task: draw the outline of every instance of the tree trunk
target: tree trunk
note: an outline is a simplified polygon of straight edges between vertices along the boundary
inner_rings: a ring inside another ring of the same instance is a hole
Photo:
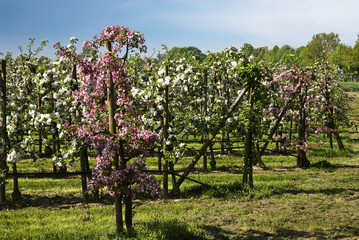
[[[203,124],[203,128],[202,143],[207,140],[208,136],[208,128],[206,119],[207,115],[207,110],[208,92],[208,77],[206,72],[204,76],[203,91],[203,96],[204,100],[203,105],[203,116],[205,124]],[[206,171],[208,170],[207,163],[207,151],[203,156],[203,170]]]
[[[328,119],[330,127],[330,128],[335,130],[335,131],[330,133],[331,141],[331,149],[333,149],[333,138],[332,140],[333,133],[338,145],[339,150],[341,151],[345,150],[344,144],[343,143],[339,134],[339,132],[336,125],[334,121],[334,110],[332,106],[329,110]]]
[[[169,87],[165,85],[164,94],[164,107],[163,128],[163,144],[162,149],[164,161],[163,164],[164,169],[163,176],[163,184],[164,194],[163,192],[164,197],[168,197],[168,162],[167,155],[166,157],[168,147],[167,146],[167,141],[169,141],[168,137],[169,121],[169,107],[168,109],[169,101]],[[169,76],[168,75],[168,66],[166,66],[165,69],[165,77]]]
[[[247,126],[245,138],[244,153],[244,166],[242,184],[244,185],[248,184],[252,189],[253,185],[253,180],[252,176],[253,170],[253,156],[252,152],[253,140],[252,127],[251,125],[253,121],[253,103],[252,94],[252,90],[250,87],[249,92],[249,98],[248,102],[250,105],[250,115],[248,120],[249,124],[249,126]]]
[[[209,146],[210,150],[211,161],[210,162],[211,170],[215,170],[216,168],[216,162],[213,149],[213,144],[212,142]]]
[[[42,125],[40,122],[39,127],[38,137],[39,139],[39,154],[41,155],[43,151],[42,150]],[[39,92],[38,101],[38,108],[39,112],[42,104],[41,98],[41,94]]]
[[[177,185],[175,172],[174,170],[174,166],[173,162],[169,162],[169,166],[172,177],[172,192],[173,196],[178,197],[180,195],[180,191]]]
[[[334,135],[337,141],[338,146],[340,151],[346,150],[345,149],[345,148],[340,136],[338,131],[337,131],[333,133],[335,134]]]
[[[208,170],[207,165],[207,150],[203,155],[203,170],[206,171]],[[202,144],[206,141],[207,137],[207,136],[205,133],[202,137]]]
[[[298,149],[297,158],[297,166],[301,168],[308,168],[310,165],[310,163],[307,157],[306,152],[303,148],[304,144],[304,143],[306,140],[305,134],[306,132],[306,115],[305,111],[303,107],[301,107],[299,111],[300,116],[299,117],[298,136],[299,145],[302,146]]]
[[[116,126],[114,118],[115,112],[115,103],[114,88],[114,84],[112,78],[110,78],[107,88],[108,113],[109,121],[109,130],[110,134],[116,134]],[[117,190],[121,187],[116,182],[115,184],[115,194],[114,192],[115,201],[116,223],[117,234],[118,233],[122,233],[123,231],[122,205],[122,194],[119,194]],[[111,160],[114,170],[117,170],[119,167],[119,158],[118,154],[114,154],[114,155]],[[106,51],[111,52],[112,50],[111,46],[111,42],[107,41],[106,40],[105,45]],[[120,152],[124,155],[123,151],[123,147]]]
[[[132,220],[133,216],[132,203],[132,195],[130,186],[127,186],[127,193],[124,198],[125,208],[125,223],[127,231],[132,231],[133,227],[131,226],[133,225]]]
[[[87,173],[86,160],[88,163],[88,158],[87,151],[85,146],[82,146],[80,149],[80,160],[81,172],[83,172],[81,176],[82,187],[82,191],[84,200],[88,200],[87,183]]]
[[[158,171],[161,171],[162,169],[162,151],[160,146],[158,146]]]
[[[1,172],[6,174],[8,171],[8,167],[6,162],[7,154],[7,142],[8,136],[7,138],[6,123],[6,116],[7,112],[6,109],[7,105],[6,88],[6,61],[1,59],[0,85],[2,95],[1,108],[2,112],[1,113],[2,122],[1,131],[1,141],[2,139],[4,145],[3,150],[0,155],[0,170]],[[6,192],[5,183],[1,184],[0,182],[0,204],[4,204],[6,201]]]
[[[221,135],[221,155],[224,155],[225,153],[225,135],[224,128],[222,128]]]
[[[333,149],[334,148],[333,145],[333,137],[331,132],[328,134],[329,136],[330,148]]]
[[[17,168],[16,163],[13,163],[12,165],[14,177],[13,178],[13,191],[12,196],[11,194],[13,200],[17,200],[21,199],[21,193],[19,189],[18,179],[17,174]]]

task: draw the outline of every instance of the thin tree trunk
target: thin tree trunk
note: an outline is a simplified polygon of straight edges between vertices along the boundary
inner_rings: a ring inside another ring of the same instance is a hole
[[[225,153],[225,135],[224,128],[222,128],[221,135],[221,155],[224,155]]]
[[[166,157],[168,147],[167,146],[167,141],[169,141],[168,136],[169,136],[168,132],[169,126],[169,107],[168,109],[169,103],[169,87],[165,85],[164,94],[164,107],[163,128],[163,144],[162,149],[164,161],[163,164],[164,169],[163,176],[163,184],[164,194],[163,192],[164,197],[168,197],[168,162],[167,155]],[[165,69],[165,77],[169,76],[168,75],[168,66],[166,66]]]
[[[162,153],[160,145],[158,148],[158,170],[161,171],[162,169]]]
[[[91,177],[89,165],[88,156],[87,146],[83,145],[80,149],[80,162],[81,172],[84,172],[81,176],[82,188],[82,192],[84,200],[88,200],[89,198],[87,186],[87,178]],[[76,65],[74,63],[72,66],[72,77],[75,81],[75,83],[71,85],[71,90],[74,91],[78,90],[77,69]],[[81,105],[77,104],[75,112],[75,117],[79,122],[81,119],[80,106]],[[58,141],[58,149],[60,149],[60,141]],[[98,197],[98,192],[95,193],[96,197]],[[72,121],[72,119],[70,115],[70,124]],[[58,129],[56,129],[57,133],[57,137],[58,135]]]
[[[334,148],[333,145],[333,137],[331,132],[327,135],[329,136],[330,148],[333,149]]]
[[[162,169],[162,151],[160,146],[158,146],[157,150],[158,154],[157,161],[157,165],[158,171],[161,171]]]
[[[210,162],[211,170],[215,170],[216,168],[216,162],[213,149],[213,144],[212,142],[209,146],[210,150],[211,161]]]
[[[243,185],[247,184],[251,187],[253,187],[253,181],[252,174],[253,170],[252,151],[253,141],[252,126],[248,125],[246,130],[244,150],[244,166],[243,177],[242,181]],[[254,114],[253,111],[252,89],[250,87],[249,92],[249,98],[248,102],[250,106],[250,115],[248,120],[249,124],[252,124],[253,118],[252,114]]]
[[[174,166],[173,162],[169,162],[169,167],[172,177],[172,192],[173,196],[178,197],[180,195],[180,191],[177,185],[175,172],[174,170]]]
[[[207,110],[208,92],[208,76],[206,72],[204,76],[203,91],[203,96],[204,100],[203,105],[203,117],[205,120],[205,122],[203,130],[203,134],[202,138],[203,142],[202,143],[207,140],[208,136],[208,128],[206,120],[207,115]],[[203,156],[203,170],[206,171],[208,170],[207,163],[207,152],[205,152]]]
[[[42,125],[43,124],[39,123],[39,130],[38,134],[39,142],[39,153],[41,156],[42,152]],[[40,110],[42,103],[41,99],[41,95],[39,92],[38,101],[38,110]]]
[[[299,119],[298,134],[299,145],[301,146],[303,146],[298,149],[297,158],[297,166],[303,168],[308,168],[310,165],[310,163],[307,157],[306,151],[303,149],[304,143],[306,140],[305,136],[306,130],[306,115],[305,110],[303,106],[305,104],[302,104],[302,106],[299,111],[299,115],[300,115]]]
[[[338,131],[335,131],[334,134],[335,137],[340,151],[346,150],[345,149],[345,148],[340,136]]]
[[[1,108],[2,112],[0,117],[2,118],[1,134],[1,140],[3,141],[4,147],[3,145],[3,150],[0,155],[0,171],[1,171],[6,174],[8,171],[8,167],[6,162],[7,154],[7,140],[8,138],[6,128],[6,116],[7,112],[6,107],[7,109],[6,84],[6,61],[1,59],[0,85],[2,95]],[[6,201],[6,192],[5,183],[1,184],[0,185],[0,204],[4,204]]]
[[[116,134],[116,126],[114,118],[115,112],[115,103],[114,88],[114,84],[112,78],[111,78],[107,87],[107,94],[108,108],[109,126],[109,130],[110,134]],[[122,205],[122,194],[121,194],[116,190],[120,188],[121,187],[117,184],[119,183],[115,183],[115,191],[114,195],[115,199],[115,205],[116,225],[117,233],[122,233],[123,231]],[[112,156],[112,165],[115,171],[119,168],[119,157],[117,153]],[[111,46],[111,42],[107,41],[105,44],[106,51],[111,52],[112,50]],[[123,149],[122,147],[122,152],[119,154],[125,154],[123,153]]]
[[[87,183],[87,175],[86,160],[88,163],[88,157],[85,145],[80,148],[80,160],[81,172],[83,172],[82,176],[81,174],[82,190],[84,200],[88,200]]]
[[[17,200],[21,199],[21,193],[19,189],[18,179],[17,174],[17,168],[16,163],[13,163],[12,165],[14,177],[13,180],[13,191],[11,195],[13,200]]]
[[[133,216],[132,203],[132,195],[130,186],[128,186],[127,189],[127,193],[124,198],[125,208],[125,223],[127,231],[132,231],[133,229],[133,225],[132,220]]]
[[[55,109],[54,104],[54,91],[52,87],[53,83],[53,77],[51,74],[50,79],[50,83],[51,101],[51,113],[54,113]],[[56,148],[56,136],[54,132],[52,135],[52,154],[55,155],[57,151]],[[52,121],[51,124],[50,128],[53,129],[51,128],[55,129],[56,127],[56,125],[54,121]],[[55,163],[53,163],[53,172],[55,173],[57,172],[57,168]],[[61,173],[61,168],[60,171]]]

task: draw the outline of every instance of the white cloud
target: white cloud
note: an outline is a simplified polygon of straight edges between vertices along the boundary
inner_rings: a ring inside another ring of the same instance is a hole
[[[313,34],[324,32],[333,32],[338,33],[343,42],[351,44],[355,41],[357,32],[357,24],[359,21],[359,15],[356,10],[359,9],[359,1],[353,0],[344,0],[340,1],[334,0],[260,0],[245,1],[225,0],[224,1],[204,0],[191,1],[186,0],[177,0],[181,4],[188,4],[189,10],[178,12],[171,12],[162,16],[168,21],[201,31],[211,31],[219,34],[244,35],[253,38],[252,42],[255,44],[267,45],[271,42],[275,44],[282,44],[287,43],[297,45],[305,45],[311,38]]]

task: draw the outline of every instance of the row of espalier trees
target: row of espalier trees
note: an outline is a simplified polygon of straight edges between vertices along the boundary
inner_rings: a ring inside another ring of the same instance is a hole
[[[190,136],[202,139],[204,145],[188,168],[184,175],[178,181],[174,181],[173,191],[178,192],[178,187],[203,155],[203,169],[207,170],[206,148],[209,148],[211,158],[210,165],[213,170],[216,165],[212,148],[215,135],[221,132],[221,138],[227,149],[231,149],[231,143],[230,136],[244,140],[244,168],[243,183],[253,184],[251,177],[253,164],[265,165],[260,159],[272,139],[281,145],[280,150],[285,151],[288,147],[297,151],[297,167],[309,167],[310,163],[307,154],[311,149],[321,144],[320,140],[313,144],[309,144],[309,137],[316,134],[323,134],[329,138],[331,148],[333,148],[333,135],[340,150],[344,150],[344,146],[339,135],[338,124],[349,125],[350,121],[347,116],[348,104],[348,98],[339,85],[341,71],[325,62],[318,63],[311,67],[282,66],[268,67],[255,62],[234,47],[230,47],[219,53],[210,53],[202,63],[199,56],[193,56],[193,61],[187,61],[183,59],[176,61],[167,60],[154,64],[152,60],[144,61],[138,56],[131,59],[133,63],[129,69],[129,74],[132,84],[132,92],[138,101],[151,101],[142,117],[147,127],[160,134],[164,169],[178,162],[186,148],[185,140]],[[265,143],[260,146],[261,141]]]
[[[59,58],[53,61],[43,57],[36,57],[46,42],[32,53],[33,39],[30,43],[28,51],[13,59],[9,56],[2,61],[1,76],[1,171],[4,176],[8,170],[7,163],[11,164],[15,174],[17,161],[29,157],[38,158],[45,151],[52,154],[54,162],[54,172],[58,168],[63,171],[80,157],[82,171],[88,171],[87,148],[91,149],[98,158],[89,183],[90,190],[94,193],[105,186],[115,198],[117,232],[123,232],[122,205],[125,204],[125,221],[127,229],[132,228],[132,201],[136,191],[157,194],[160,190],[155,178],[146,173],[144,154],[156,144],[159,150],[159,169],[164,168],[163,194],[168,196],[168,168],[174,174],[176,164],[188,149],[184,141],[190,136],[203,141],[203,146],[178,180],[173,174],[172,194],[179,194],[179,187],[203,156],[203,168],[207,170],[207,148],[211,154],[210,166],[213,170],[216,166],[213,150],[214,137],[220,132],[227,149],[231,147],[231,137],[244,140],[243,183],[253,187],[252,168],[254,164],[265,164],[260,160],[272,139],[280,142],[282,150],[289,147],[297,150],[297,167],[308,167],[310,163],[306,154],[312,147],[307,140],[313,134],[328,134],[332,148],[334,135],[340,149],[344,149],[336,126],[348,122],[345,112],[349,101],[338,84],[341,72],[326,63],[320,63],[308,68],[278,66],[274,67],[263,66],[232,46],[219,53],[210,53],[203,62],[195,54],[190,61],[182,59],[178,61],[169,60],[157,61],[150,59],[143,60],[138,54],[130,56],[131,51],[138,49],[141,53],[146,50],[143,35],[121,26],[105,27],[103,32],[91,42],[85,42],[82,53],[77,54],[74,44],[77,40],[73,37],[69,46],[55,45]],[[0,202],[5,202],[5,177],[1,181]],[[13,198],[21,196],[15,175]],[[105,54],[100,54],[100,48],[105,46]]]

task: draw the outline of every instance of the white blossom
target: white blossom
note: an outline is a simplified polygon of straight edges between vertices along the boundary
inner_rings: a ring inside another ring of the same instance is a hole
[[[12,150],[7,156],[7,162],[12,163],[16,163],[20,161],[21,159],[21,155],[18,151],[17,153],[13,148]]]

